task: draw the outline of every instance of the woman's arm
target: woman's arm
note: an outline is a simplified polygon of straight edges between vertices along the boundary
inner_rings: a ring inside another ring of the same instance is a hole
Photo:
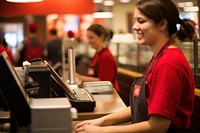
[[[103,122],[101,125],[102,126],[107,126],[112,125],[119,124],[131,121],[131,111],[130,106],[125,109],[119,112],[114,113],[107,115],[103,117],[102,116]]]
[[[82,122],[78,124],[74,127],[74,131],[77,132],[75,131],[80,129],[79,128],[83,127],[85,125],[103,126],[108,126],[121,123],[127,122],[131,120],[131,112],[130,107],[127,107],[127,108],[119,112],[114,113],[104,116],[103,117],[91,120],[87,120]]]
[[[129,133],[165,133],[169,127],[171,122],[172,121],[168,119],[159,115],[152,115],[148,121],[141,122],[133,124],[128,125],[116,126],[112,126],[102,127],[102,129],[103,133],[111,133],[109,132],[116,133],[122,133],[120,132]]]
[[[100,79],[99,78],[87,76],[81,75],[77,73],[76,72],[76,76],[80,81],[84,82],[95,81],[100,81]]]
[[[152,115],[148,121],[141,122],[133,124],[126,125],[110,126],[103,126],[101,127],[88,124],[83,125],[79,127],[76,127],[75,132],[76,133],[80,132],[85,133],[85,132],[90,133],[125,133],[165,133],[169,127],[171,122],[172,121],[162,116],[156,115]],[[110,116],[109,114],[107,117]],[[122,116],[117,116],[120,117]]]

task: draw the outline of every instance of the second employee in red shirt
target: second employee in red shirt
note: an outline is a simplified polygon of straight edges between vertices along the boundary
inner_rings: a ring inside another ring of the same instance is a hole
[[[97,51],[96,52],[89,66],[87,73],[88,75],[86,76],[78,74],[75,75],[80,79],[78,80],[80,80],[84,82],[93,81],[108,81],[112,82],[114,88],[119,92],[118,82],[117,75],[117,64],[112,54],[108,48],[107,49],[106,41],[109,36],[109,34],[106,29],[102,26],[98,24],[92,24],[87,30],[87,36],[88,42],[91,46],[93,48]]]

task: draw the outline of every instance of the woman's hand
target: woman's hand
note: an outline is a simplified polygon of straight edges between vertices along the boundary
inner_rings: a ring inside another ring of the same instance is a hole
[[[75,129],[74,132],[75,133],[103,133],[103,127],[96,126],[90,125],[84,125],[80,127]]]
[[[97,126],[101,126],[101,125],[103,122],[103,118],[97,118],[99,119],[87,120],[79,123],[74,127],[74,131],[75,133],[84,132],[82,131],[86,132],[87,130],[87,133],[91,133],[90,132],[94,133],[94,131],[100,131],[99,128],[101,128]],[[97,129],[98,127],[98,130],[95,129]]]
[[[82,80],[82,75],[81,75],[77,73],[75,73],[75,77],[79,79],[78,80],[82,81],[83,79]]]

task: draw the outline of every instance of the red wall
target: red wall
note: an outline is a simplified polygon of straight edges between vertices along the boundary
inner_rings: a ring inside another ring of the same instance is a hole
[[[15,16],[28,15],[38,15],[55,14],[53,13],[60,14],[90,14],[94,12],[94,4],[92,0],[45,0],[41,2],[33,3],[16,3],[6,2],[6,0],[0,0],[0,16],[6,16],[10,15]]]

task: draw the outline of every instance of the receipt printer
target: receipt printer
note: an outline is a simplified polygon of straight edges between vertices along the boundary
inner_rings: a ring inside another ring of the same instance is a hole
[[[32,86],[33,87],[37,87],[38,84],[38,89],[39,87],[37,94],[33,95],[30,95],[30,97],[39,98],[50,98],[51,96],[51,80],[50,71],[48,67],[43,65],[32,65],[28,67],[25,75],[26,86],[24,87],[27,89]]]
[[[19,78],[23,85],[26,92],[28,93],[29,97],[34,98],[50,98],[51,96],[51,78],[50,71],[48,67],[43,65],[30,65],[27,67],[15,67],[15,69]]]

